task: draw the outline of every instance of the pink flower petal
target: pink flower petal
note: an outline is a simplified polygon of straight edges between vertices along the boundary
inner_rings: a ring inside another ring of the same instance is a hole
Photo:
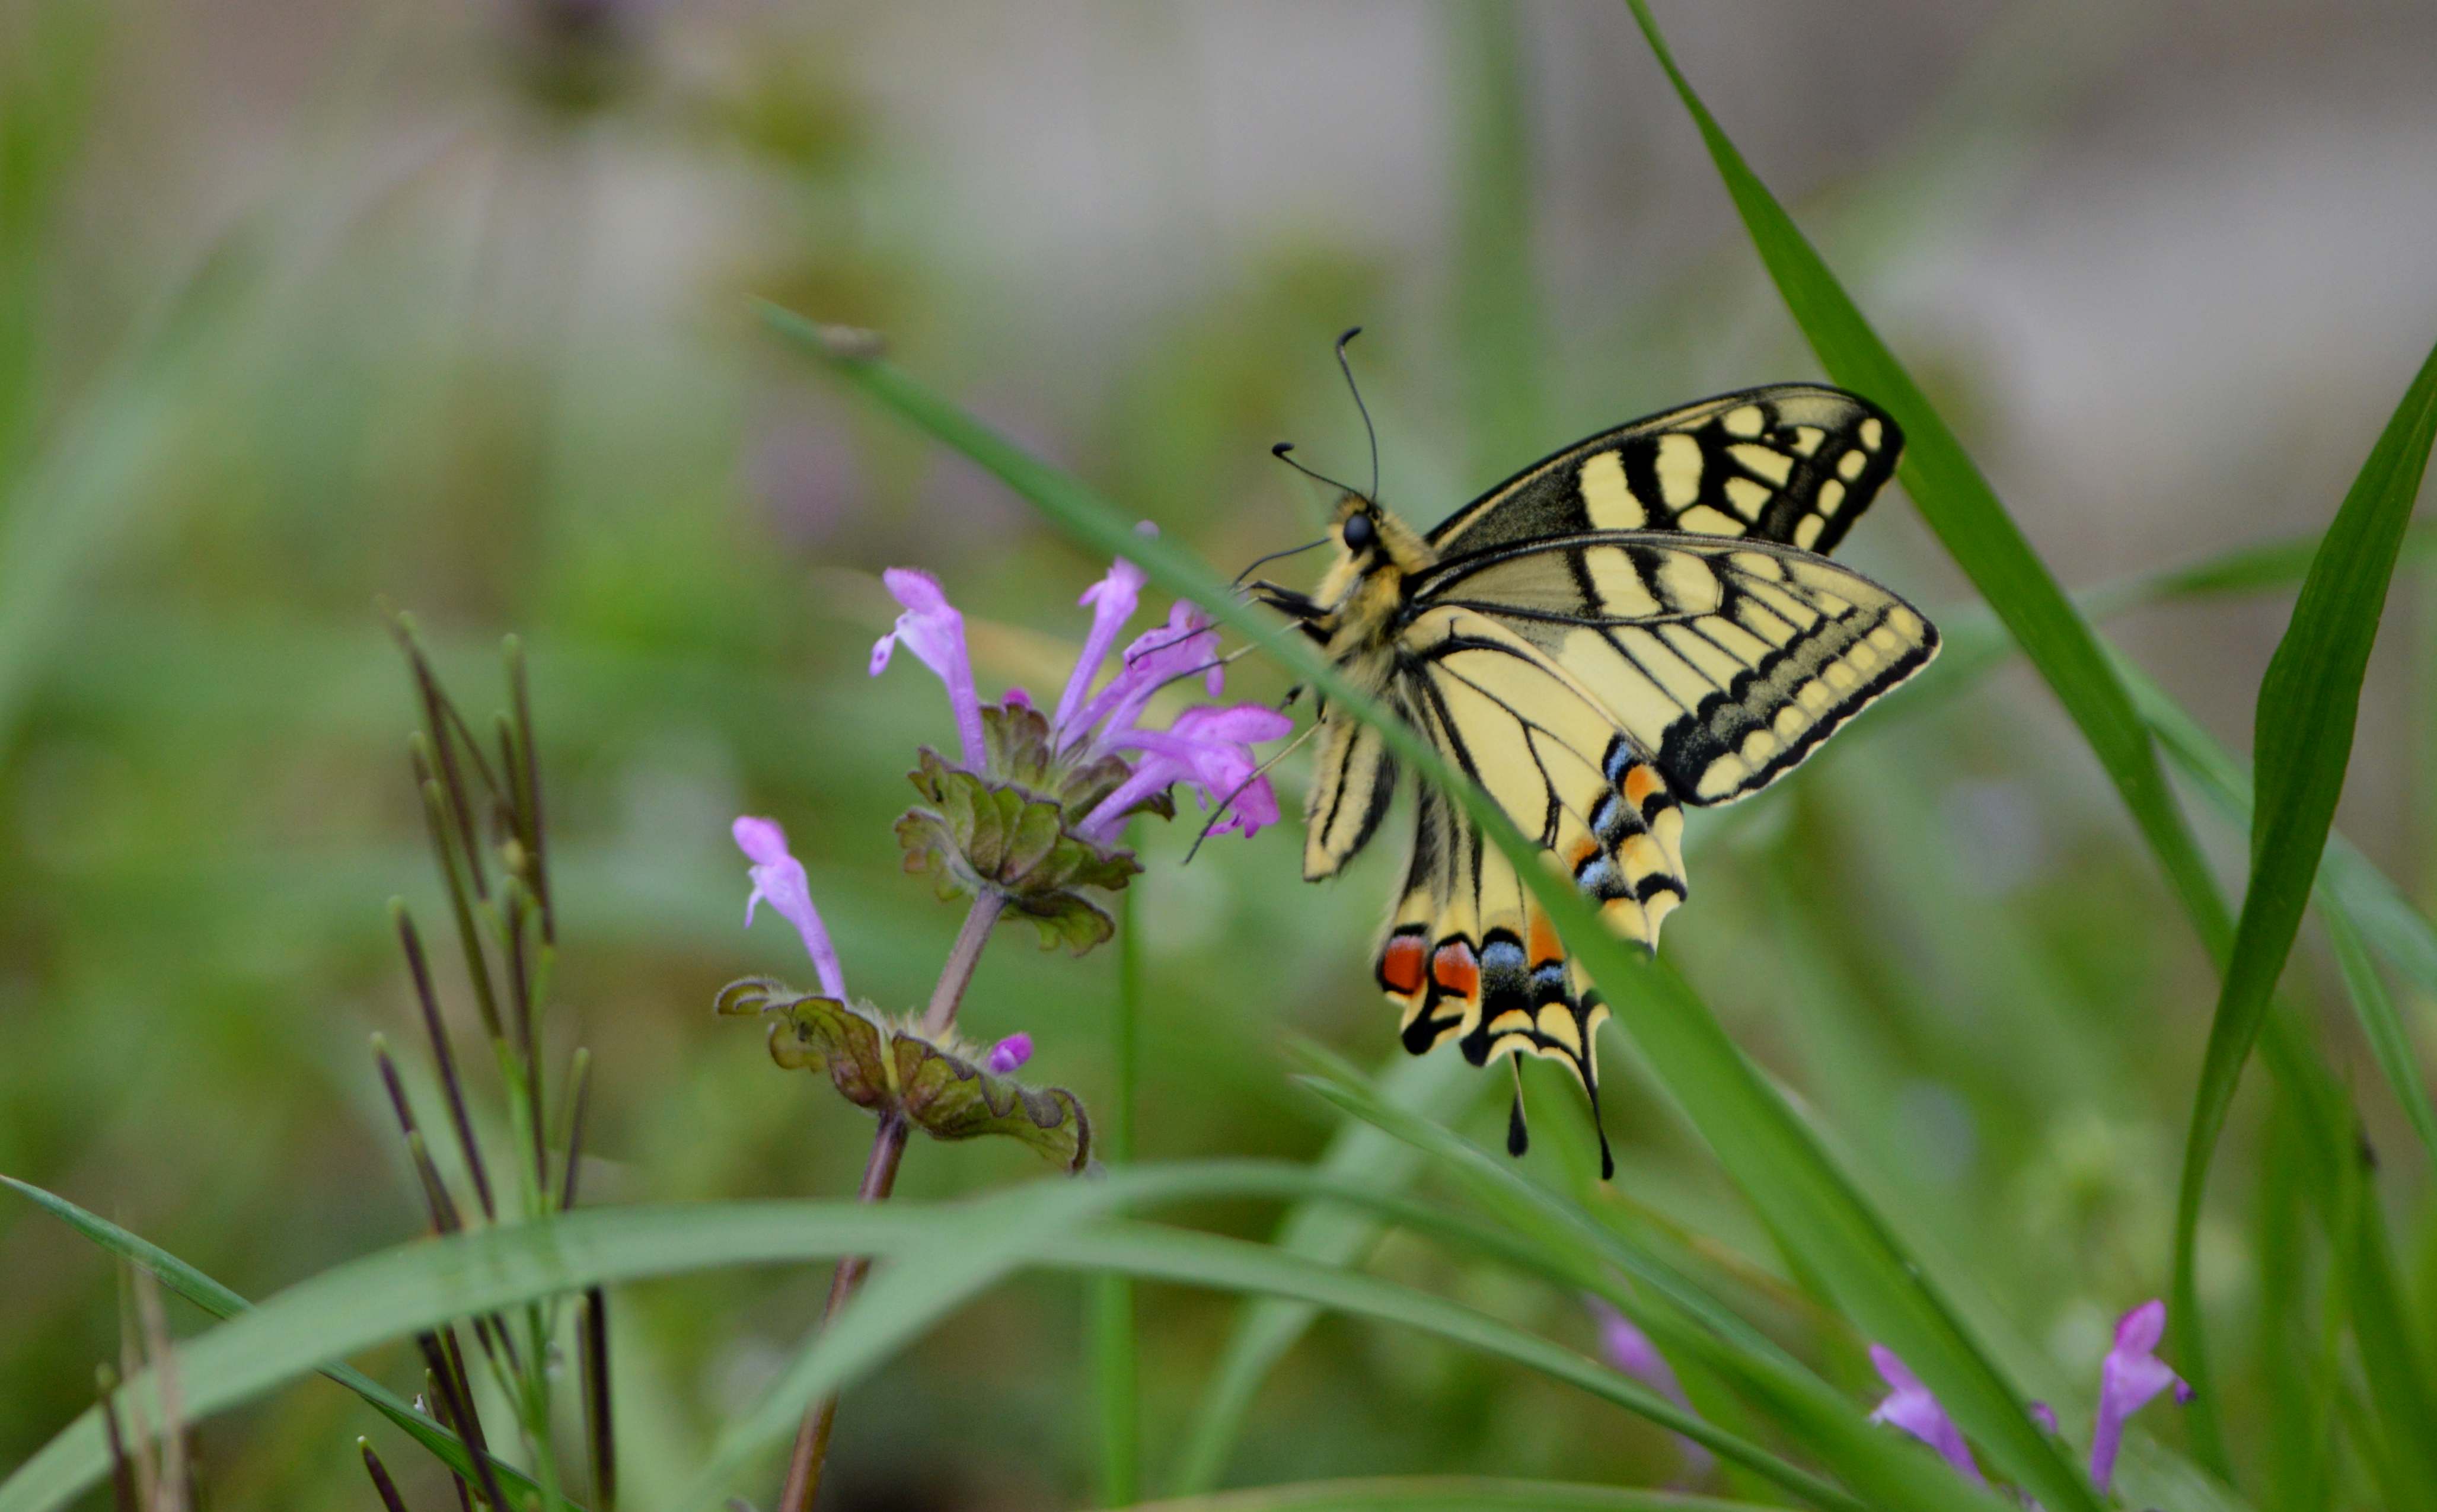
[[[1120,556],[1102,579],[1084,591],[1078,603],[1094,608],[1094,621],[1051,723],[1061,747],[1082,734],[1082,728],[1070,728],[1116,638],[1138,607],[1140,592],[1147,579],[1139,568]]]
[[[774,820],[747,816],[734,819],[730,833],[748,859],[753,891],[749,894],[745,923],[749,928],[758,905],[765,901],[796,927],[815,965],[824,994],[844,1001],[846,994],[841,963],[826,929],[811,899],[805,870],[790,852],[782,828]]]
[[[885,584],[904,609],[890,631],[874,644],[868,673],[876,677],[888,665],[895,645],[902,642],[940,677],[946,687],[967,767],[979,767],[986,759],[979,699],[971,665],[961,614],[949,602],[936,578],[917,569],[890,569],[883,574]]]
[[[2091,1479],[2101,1491],[2108,1490],[2120,1450],[2123,1428],[2129,1417],[2164,1391],[2173,1387],[2179,1401],[2188,1401],[2191,1390],[2171,1368],[2156,1358],[2154,1351],[2164,1337],[2167,1312],[2162,1300],[2153,1299],[2124,1314],[2115,1327],[2113,1345],[2102,1363],[2099,1398],[2094,1428],[2090,1465]]]
[[[1960,1433],[1931,1392],[1892,1351],[1874,1344],[1868,1350],[1873,1364],[1892,1391],[1870,1415],[1870,1421],[1888,1423],[1930,1446],[1970,1481],[1986,1483]]]

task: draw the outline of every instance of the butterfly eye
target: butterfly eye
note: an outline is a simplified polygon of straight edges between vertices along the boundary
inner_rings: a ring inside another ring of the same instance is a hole
[[[1371,548],[1376,541],[1376,532],[1373,521],[1367,513],[1356,513],[1346,519],[1341,528],[1342,540],[1348,550],[1359,554]]]

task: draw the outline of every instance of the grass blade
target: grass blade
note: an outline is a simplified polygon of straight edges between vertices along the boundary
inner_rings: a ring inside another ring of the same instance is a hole
[[[1139,1496],[1140,1436],[1138,1341],[1132,1282],[1127,1277],[1111,1274],[1092,1283],[1090,1348],[1100,1431],[1100,1504],[1114,1507],[1130,1504]],[[1137,921],[1137,885],[1118,893],[1118,963],[1113,1043],[1115,1070],[1113,1094],[1099,1129],[1101,1159],[1113,1168],[1134,1160],[1133,1128],[1139,1078],[1143,962]]]
[[[2213,953],[2221,952],[2232,930],[2204,862],[2165,782],[2151,742],[2091,629],[2027,542],[1952,431],[1868,323],[1788,214],[1758,179],[1679,70],[1643,0],[1628,0],[1640,28],[1693,119],[1772,280],[1824,367],[1838,383],[1868,396],[1894,415],[1908,438],[1900,474],[1923,518],[2056,694],[2112,781]]]
[[[153,1274],[161,1282],[216,1318],[228,1319],[245,1312],[254,1306],[238,1293],[158,1246],[56,1194],[2,1174],[0,1184],[14,1189],[107,1251]],[[477,1474],[469,1451],[458,1437],[362,1373],[342,1363],[323,1370],[328,1379],[353,1392],[458,1474],[470,1478]],[[503,1485],[530,1494],[534,1484],[517,1469],[494,1458],[493,1467]]]
[[[1201,1400],[1171,1486],[1178,1497],[1194,1497],[1215,1488],[1262,1380],[1320,1314],[1312,1304],[1264,1296],[1245,1306]],[[1273,1242],[1281,1251],[1332,1265],[1353,1265],[1368,1255],[1386,1228],[1377,1215],[1340,1204],[1313,1203],[1292,1208],[1280,1223]],[[1389,1193],[1405,1191],[1424,1166],[1420,1152],[1367,1124],[1350,1120],[1330,1141],[1316,1169]],[[1383,1100],[1432,1119],[1450,1118],[1481,1093],[1481,1082],[1468,1065],[1452,1057],[1411,1058],[1396,1051],[1378,1094]]]
[[[1412,1327],[1568,1382],[1691,1437],[1819,1506],[1859,1512],[1861,1503],[1813,1475],[1678,1410],[1636,1382],[1558,1345],[1440,1297],[1358,1274],[1324,1268],[1257,1244],[1131,1223],[1074,1222],[1098,1206],[1233,1194],[1307,1197],[1327,1187],[1302,1169],[1260,1162],[1216,1162],[1176,1167],[1137,1167],[1095,1184],[1045,1181],[975,1204],[757,1203],[587,1210],[524,1224],[412,1241],[331,1269],[179,1347],[176,1362],[190,1420],[201,1420],[359,1349],[457,1317],[640,1277],[863,1253],[918,1265],[964,1248],[992,1248],[1025,1265],[1135,1275],[1182,1284],[1288,1295],[1359,1316]],[[55,1512],[109,1469],[97,1408],[61,1433],[0,1486],[0,1512]],[[869,1346],[891,1324],[871,1307],[878,1283],[814,1345],[825,1371],[797,1380],[817,1395],[875,1362]],[[149,1398],[149,1375],[120,1388]],[[1362,1202],[1369,1195],[1347,1187],[1343,1199]]]
[[[2195,1244],[2207,1170],[2244,1064],[2258,1037],[2317,874],[2351,750],[2360,689],[2403,536],[2437,431],[2437,350],[2432,350],[2372,449],[2314,555],[2287,628],[2263,677],[2257,701],[2250,876],[2204,1058],[2188,1131],[2177,1205],[2174,1292],[2178,1313],[2187,1321],[2199,1317]],[[2214,1407],[2206,1407],[2193,1420],[2214,1439]],[[2198,1348],[2185,1351],[2187,1364],[2200,1360]]]
[[[1759,1404],[1874,1508],[1947,1512],[1957,1506],[1963,1487],[1948,1468],[1863,1419],[1851,1401],[1727,1308],[1688,1275],[1554,1193],[1524,1177],[1515,1164],[1409,1112],[1385,1105],[1366,1086],[1324,1075],[1310,1083],[1334,1103],[1424,1151],[1485,1209],[1496,1223],[1569,1259],[1591,1289],[1635,1319],[1672,1356],[1688,1356]],[[1617,1275],[1634,1284],[1621,1289]]]
[[[1583,1484],[1446,1476],[1342,1480],[1261,1487],[1211,1496],[1198,1496],[1140,1504],[1131,1512],[1762,1512],[1762,1503]]]
[[[1583,895],[1546,867],[1503,812],[1415,732],[1342,677],[1303,637],[1292,637],[1237,598],[1215,573],[1167,540],[1137,536],[1122,515],[1078,481],[1042,461],[875,355],[868,333],[836,331],[773,309],[770,325],[824,360],[846,380],[998,476],[1073,537],[1097,550],[1132,559],[1159,587],[1200,603],[1218,623],[1243,631],[1338,708],[1374,727],[1398,762],[1450,796],[1509,859],[1611,1006],[1612,1011],[1748,1198],[1827,1281],[1861,1329],[1899,1352],[2009,1473],[2052,1509],[2098,1512],[2089,1484],[2030,1420],[2023,1395],[1999,1371],[1918,1259],[1908,1254],[1770,1083],[1745,1058],[1681,976],[1609,934]]]

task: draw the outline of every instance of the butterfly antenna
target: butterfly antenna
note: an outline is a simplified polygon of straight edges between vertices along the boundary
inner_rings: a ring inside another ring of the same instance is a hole
[[[1523,1088],[1519,1058],[1509,1056],[1514,1075],[1514,1097],[1507,1137],[1507,1147],[1510,1156],[1520,1158],[1529,1150],[1529,1138],[1525,1111]]]
[[[1226,796],[1217,806],[1180,865],[1189,865],[1203,844],[1215,832],[1236,800],[1277,764],[1307,741],[1321,727],[1315,724],[1306,729],[1292,741],[1260,764],[1254,771]]]
[[[1308,467],[1293,458],[1290,454],[1294,448],[1294,443],[1281,441],[1271,447],[1271,454],[1306,477],[1340,493],[1354,494],[1359,492],[1350,486]]]
[[[1365,497],[1376,503],[1379,481],[1379,451],[1376,429],[1352,373],[1346,352],[1347,344],[1362,332],[1359,325],[1348,328],[1335,343],[1336,358],[1365,426],[1371,459],[1371,489]]]
[[[1301,546],[1276,551],[1256,558],[1236,576],[1230,588],[1239,588],[1250,574],[1266,564],[1299,554],[1328,544],[1329,537],[1324,536]]]

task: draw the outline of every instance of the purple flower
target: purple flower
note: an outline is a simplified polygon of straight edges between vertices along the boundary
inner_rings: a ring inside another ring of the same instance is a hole
[[[1104,578],[1084,591],[1078,603],[1094,608],[1094,623],[1057,709],[1051,728],[1064,731],[1081,707],[1102,662],[1138,606],[1140,591],[1147,580],[1139,568],[1122,557],[1116,559]]]
[[[750,927],[757,905],[764,901],[796,927],[814,962],[825,995],[843,1001],[847,996],[839,957],[810,897],[805,870],[790,852],[783,830],[776,821],[748,816],[736,818],[732,825],[733,838],[751,863],[748,872],[754,888],[748,898],[745,924]]]
[[[884,583],[904,609],[890,631],[874,644],[868,673],[876,677],[887,667],[895,645],[901,642],[943,680],[947,690],[966,765],[978,768],[986,757],[978,697],[966,643],[962,616],[947,600],[938,580],[925,571],[892,568],[884,573]]]
[[[986,1055],[986,1068],[994,1075],[1008,1075],[1021,1067],[1030,1057],[1033,1051],[1033,1043],[1029,1033],[1018,1032],[997,1042]]]
[[[2101,1493],[2110,1489],[2126,1419],[2171,1385],[2180,1403],[2191,1399],[2192,1388],[2154,1355],[2165,1328],[2166,1311],[2164,1301],[2153,1299],[2122,1315],[2115,1327],[2113,1345],[2104,1360],[2089,1464],[2090,1478]],[[1892,1391],[1870,1416],[1872,1421],[1886,1421],[1929,1444],[1975,1483],[1982,1478],[1959,1433],[1936,1398],[1889,1349],[1873,1344],[1869,1356]],[[2057,1416],[2044,1403],[2033,1402],[2029,1414],[2046,1432],[2057,1432]]]
[[[2163,1301],[2153,1299],[2125,1313],[2115,1325],[2113,1346],[2102,1363],[2099,1399],[2095,1414],[2090,1465],[2092,1480],[2102,1492],[2110,1487],[2125,1420],[2171,1385],[2180,1403],[2189,1401],[2192,1388],[2153,1353],[2164,1335],[2167,1313]]]
[[[1586,1302],[1600,1330],[1603,1352],[1616,1368],[1641,1381],[1690,1414],[1693,1409],[1672,1367],[1645,1334],[1616,1309],[1598,1297],[1587,1297]],[[1715,1461],[1709,1450],[1695,1441],[1678,1434],[1676,1440],[1684,1460],[1687,1480],[1704,1479]]]
[[[1870,1421],[1888,1423],[1929,1445],[1971,1482],[1986,1483],[1960,1433],[1932,1393],[1891,1350],[1874,1343],[1868,1352],[1873,1364],[1892,1391],[1870,1415]]]
[[[1131,775],[1088,814],[1068,817],[1073,833],[1102,846],[1114,840],[1130,809],[1152,795],[1182,783],[1225,812],[1214,833],[1251,835],[1280,818],[1276,798],[1250,747],[1290,732],[1293,722],[1283,713],[1257,704],[1189,707],[1162,730],[1140,723],[1151,699],[1169,684],[1198,677],[1214,699],[1223,688],[1224,663],[1217,653],[1218,631],[1195,605],[1179,600],[1165,624],[1146,632],[1127,646],[1113,674],[1094,692],[1111,650],[1138,606],[1146,578],[1139,568],[1121,557],[1078,601],[1094,610],[1093,624],[1050,722],[1050,748],[1078,763],[1113,755],[1135,757]],[[948,689],[969,769],[979,770],[987,758],[979,700],[964,639],[963,622],[936,579],[919,571],[892,568],[884,578],[905,611],[873,648],[871,672],[885,670],[894,646],[902,642],[941,677]],[[1010,688],[1005,702],[1031,708],[1029,695]]]
[[[1290,716],[1263,705],[1242,704],[1225,707],[1199,706],[1181,712],[1167,731],[1130,729],[1113,743],[1116,748],[1143,753],[1134,775],[1086,818],[1079,832],[1099,840],[1114,834],[1128,810],[1148,795],[1179,782],[1201,791],[1205,803],[1226,805],[1229,813],[1213,830],[1214,834],[1242,833],[1248,836],[1280,818],[1275,797],[1250,747],[1253,744],[1281,738],[1293,729]]]

